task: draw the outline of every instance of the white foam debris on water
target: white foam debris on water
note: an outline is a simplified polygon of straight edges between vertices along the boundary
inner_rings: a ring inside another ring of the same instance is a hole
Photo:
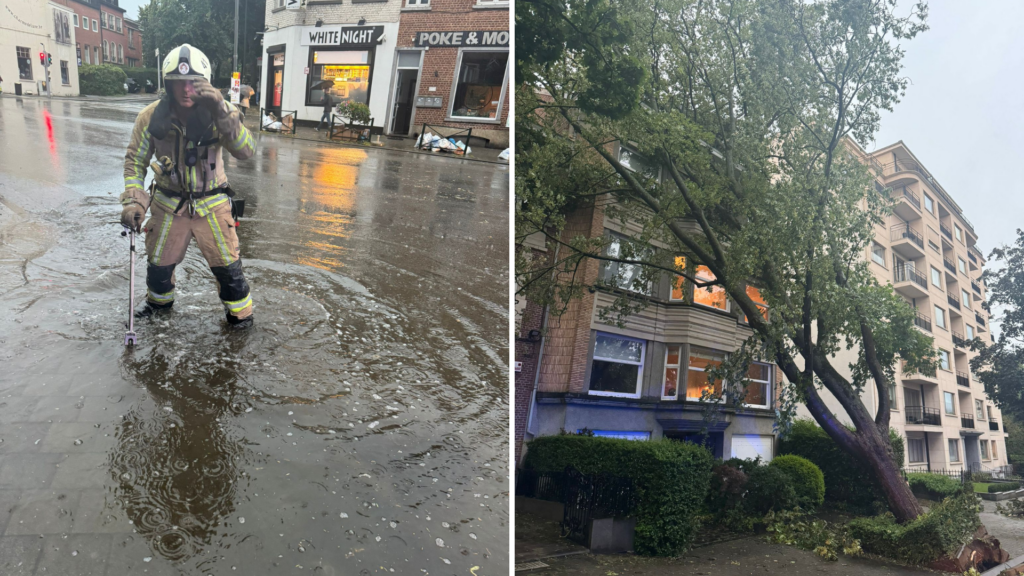
[[[152,557],[145,557],[144,556],[143,561],[147,563],[152,561]]]
[[[435,542],[438,547],[444,547],[444,543],[443,539],[439,538],[436,538]]]
[[[340,518],[344,519],[349,517],[347,513],[341,512],[340,514]]]
[[[245,522],[245,518],[243,517],[239,517],[238,520],[240,524],[244,524]]]
[[[393,521],[391,521],[389,525],[390,525],[390,527],[394,529],[395,528],[397,527],[397,523]]]
[[[450,560],[449,560],[445,558],[441,558],[441,559],[445,564],[449,565],[451,564]]]
[[[375,421],[368,425],[368,428],[373,429],[377,426],[379,425],[379,421]]]
[[[294,413],[293,411],[289,411],[288,414],[289,415],[293,415]]]
[[[451,525],[447,522],[442,522],[442,526],[445,528],[449,528],[450,526]]]
[[[381,537],[380,536],[376,536],[375,538],[376,542],[380,542],[381,541]]]
[[[469,537],[475,540],[477,539],[477,537],[475,533],[469,533]]]

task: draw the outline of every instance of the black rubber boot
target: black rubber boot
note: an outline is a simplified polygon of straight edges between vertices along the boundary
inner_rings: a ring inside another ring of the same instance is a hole
[[[243,319],[238,319],[234,317],[229,313],[226,313],[227,320],[231,328],[237,330],[242,330],[250,328],[254,322],[254,315],[251,315]]]
[[[135,318],[138,319],[148,318],[157,315],[166,313],[172,308],[173,302],[166,304],[155,304],[147,301],[145,305],[142,309],[135,312]]]

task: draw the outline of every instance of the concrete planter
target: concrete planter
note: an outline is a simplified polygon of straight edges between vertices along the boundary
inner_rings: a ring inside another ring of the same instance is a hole
[[[982,499],[992,501],[999,501],[1017,498],[1023,496],[1024,496],[1024,489],[1017,489],[1019,490],[1005,492],[991,493],[977,493]]]

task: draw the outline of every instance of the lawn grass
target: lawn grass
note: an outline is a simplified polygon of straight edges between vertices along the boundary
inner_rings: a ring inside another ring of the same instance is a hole
[[[988,487],[993,483],[973,482],[974,492],[979,493],[988,493]]]

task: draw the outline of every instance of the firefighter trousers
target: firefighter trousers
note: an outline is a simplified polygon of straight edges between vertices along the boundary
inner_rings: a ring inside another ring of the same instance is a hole
[[[144,227],[147,258],[147,301],[155,307],[167,307],[174,303],[174,270],[184,259],[189,244],[193,237],[216,279],[219,295],[228,316],[241,320],[252,315],[252,302],[249,287],[244,276],[239,253],[239,245],[229,200],[226,194],[218,194],[195,200],[194,209],[187,202],[179,208],[180,199],[156,191],[152,197],[150,217]]]

